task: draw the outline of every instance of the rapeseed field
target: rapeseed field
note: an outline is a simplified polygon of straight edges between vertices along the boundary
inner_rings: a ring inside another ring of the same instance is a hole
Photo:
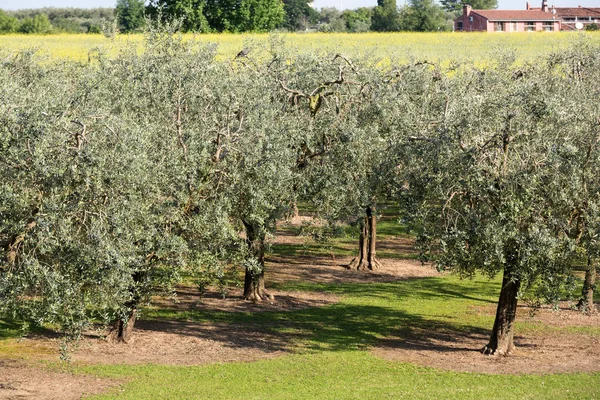
[[[387,60],[406,61],[414,59],[445,63],[451,61],[472,61],[478,64],[485,64],[500,52],[513,51],[517,62],[533,61],[544,54],[563,48],[583,34],[575,33],[555,33],[537,32],[533,33],[369,33],[358,34],[338,33],[288,33],[279,35],[286,45],[300,53],[343,53],[349,57],[368,56],[383,62]],[[50,57],[87,61],[90,55],[99,50],[109,55],[114,53],[127,44],[142,46],[143,35],[120,35],[113,39],[107,38],[101,35],[65,34],[63,35],[8,35],[0,36],[0,52],[12,52],[25,49],[36,49]],[[184,39],[217,44],[217,58],[222,59],[231,59],[244,47],[259,46],[268,42],[270,34],[205,34],[199,35],[185,34]],[[600,41],[600,33],[584,33],[594,40]]]

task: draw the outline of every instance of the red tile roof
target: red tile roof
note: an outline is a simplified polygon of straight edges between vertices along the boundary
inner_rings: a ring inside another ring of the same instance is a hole
[[[554,10],[556,10],[556,15],[564,17],[576,17],[580,18],[587,17],[600,17],[600,8],[580,7],[571,7],[573,8],[565,7],[555,7]],[[538,11],[542,10],[539,8],[530,8],[530,10]],[[548,10],[553,11],[553,7]]]
[[[476,13],[491,21],[552,21],[554,16],[556,20],[561,19],[552,13],[536,10],[472,10],[471,13]]]
[[[578,7],[576,8],[555,8],[556,12],[558,16],[569,17],[576,17],[580,18],[589,17],[596,17],[596,18],[600,17],[600,8],[594,8]]]

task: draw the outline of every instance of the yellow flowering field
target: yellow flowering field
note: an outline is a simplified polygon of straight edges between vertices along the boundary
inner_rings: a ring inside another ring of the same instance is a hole
[[[287,45],[301,52],[341,52],[351,57],[361,54],[365,54],[376,59],[395,59],[399,60],[422,59],[443,63],[452,60],[470,60],[483,64],[499,51],[514,49],[518,61],[532,61],[542,55],[567,45],[583,34],[573,33],[554,33],[538,32],[534,33],[369,33],[358,34],[338,33],[297,33],[280,35]],[[89,52],[99,49],[110,54],[116,53],[120,47],[132,43],[137,44],[142,43],[143,35],[121,35],[112,40],[100,35],[66,34],[62,35],[0,35],[0,52],[12,52],[22,49],[35,48],[51,57],[66,58],[82,61],[87,61]],[[232,58],[243,48],[254,43],[258,44],[268,42],[269,34],[207,34],[199,35],[185,34],[184,39],[218,43],[218,58],[225,59]],[[585,33],[593,40],[600,41],[600,33]]]

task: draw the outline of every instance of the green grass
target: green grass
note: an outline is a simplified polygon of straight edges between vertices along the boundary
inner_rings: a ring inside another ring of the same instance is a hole
[[[0,340],[8,338],[13,338],[17,336],[22,332],[21,325],[13,321],[0,319]]]
[[[367,353],[347,350],[339,352],[325,352],[313,355],[293,355],[272,360],[247,363],[218,364],[202,367],[172,367],[151,365],[135,367],[91,367],[83,370],[100,376],[119,377],[127,376],[132,380],[121,389],[93,398],[98,399],[246,399],[464,399],[591,399],[600,396],[600,374],[526,376],[488,375],[448,372],[401,363],[389,362],[376,358]]]
[[[439,332],[486,335],[493,322],[492,317],[475,312],[473,306],[494,307],[500,279],[490,281],[482,277],[471,280],[461,280],[453,276],[384,283],[315,284],[304,282],[291,282],[275,285],[276,289],[293,290],[327,291],[341,296],[341,302],[324,307],[287,312],[237,313],[194,310],[184,311],[153,309],[147,311],[144,318],[214,322],[240,325],[240,334],[249,329],[254,331],[286,334],[290,354],[275,359],[246,363],[230,363],[191,367],[152,365],[132,366],[104,365],[74,367],[76,372],[124,379],[126,383],[114,390],[95,399],[319,399],[397,399],[476,399],[491,398],[514,399],[589,399],[600,397],[600,374],[532,375],[483,375],[442,371],[378,359],[367,352],[368,347],[391,334],[400,338],[412,332]],[[549,327],[523,322],[517,326],[517,335]],[[600,327],[587,327],[588,333],[600,337]]]

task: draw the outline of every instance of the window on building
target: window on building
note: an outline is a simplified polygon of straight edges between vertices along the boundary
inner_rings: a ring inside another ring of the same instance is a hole
[[[504,23],[502,22],[496,22],[495,25],[495,31],[499,32],[504,31]]]
[[[511,32],[516,32],[517,30],[517,23],[515,22],[511,22]]]
[[[525,25],[525,31],[530,32],[536,31],[535,30],[535,23],[533,22],[526,22]]]
[[[462,21],[458,21],[456,26],[456,30],[458,31],[462,31],[463,29],[463,23]]]
[[[551,22],[544,22],[543,25],[543,30],[546,31],[553,31],[554,29],[554,24]]]

